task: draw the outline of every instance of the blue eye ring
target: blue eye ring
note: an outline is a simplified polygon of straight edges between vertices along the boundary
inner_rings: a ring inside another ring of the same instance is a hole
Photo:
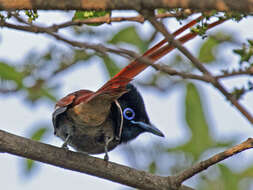
[[[123,115],[125,119],[130,120],[134,119],[135,115],[135,113],[133,109],[129,108],[125,108],[123,112]]]

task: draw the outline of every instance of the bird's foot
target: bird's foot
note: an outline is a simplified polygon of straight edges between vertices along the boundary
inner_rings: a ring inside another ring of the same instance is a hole
[[[121,137],[115,136],[115,140],[119,143],[121,139],[119,138]]]
[[[62,146],[60,147],[66,150],[69,150],[67,143],[64,142]]]
[[[108,162],[109,161],[109,157],[107,152],[106,154],[105,152],[104,161]]]
[[[69,150],[68,145],[68,143],[70,139],[70,135],[68,135],[63,144],[61,147],[66,150]]]

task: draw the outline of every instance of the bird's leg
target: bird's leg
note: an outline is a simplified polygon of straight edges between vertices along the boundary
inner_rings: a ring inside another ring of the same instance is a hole
[[[105,153],[104,160],[107,161],[109,160],[108,151],[108,146],[110,142],[114,139],[114,137],[110,137],[106,136],[105,139],[105,147],[104,147],[105,149]]]
[[[66,149],[67,150],[68,150],[68,146],[67,146],[71,136],[72,135],[68,134],[62,146],[62,148]]]

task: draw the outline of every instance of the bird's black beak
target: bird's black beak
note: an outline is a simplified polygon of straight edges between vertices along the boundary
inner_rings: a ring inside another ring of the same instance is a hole
[[[133,120],[130,122],[136,125],[137,125],[143,129],[144,129],[144,131],[152,133],[158,136],[164,137],[164,134],[157,128],[153,125],[144,123],[145,122],[137,121],[133,121]]]

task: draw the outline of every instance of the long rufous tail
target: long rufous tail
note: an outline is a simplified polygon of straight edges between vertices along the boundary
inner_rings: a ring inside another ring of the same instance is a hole
[[[137,75],[149,66],[148,64],[143,63],[136,60],[135,60],[125,67],[118,73],[113,77],[99,89],[95,92],[95,94],[108,93],[122,93],[122,91],[125,91],[125,86]],[[155,61],[167,54],[174,49],[174,47],[167,43],[168,42],[164,39],[154,46],[145,52],[142,56],[145,57],[149,58],[151,61]],[[179,29],[172,34],[176,36],[180,34],[194,25],[200,20],[204,17],[201,16],[196,19],[193,20]],[[178,39],[182,44],[192,39],[198,35],[197,33],[189,32],[183,36]],[[207,29],[210,29],[226,21],[221,19],[219,20],[207,25]]]

